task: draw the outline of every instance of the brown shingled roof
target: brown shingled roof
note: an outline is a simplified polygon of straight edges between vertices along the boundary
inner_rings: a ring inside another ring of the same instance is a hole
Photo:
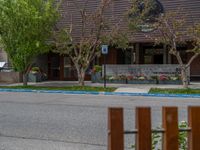
[[[73,0],[64,0],[62,3],[60,10],[62,17],[58,24],[59,29],[60,28],[65,27],[69,24],[71,16],[72,14],[73,18],[73,24],[75,24],[74,28],[76,28],[77,29],[73,31],[73,36],[77,38],[79,37],[81,28],[80,23],[81,25],[80,15],[77,11],[77,10],[85,6],[85,1],[88,1],[88,5],[85,7],[88,13],[91,12],[97,8],[100,2],[100,0],[76,0],[76,4],[73,3]],[[186,15],[187,26],[191,26],[194,22],[200,22],[200,0],[160,0],[161,4],[163,5],[164,9],[165,12],[172,11],[174,11],[180,8],[182,12],[179,12]],[[125,21],[127,11],[131,6],[130,0],[113,0],[109,7],[109,9],[105,12],[105,16],[108,17],[111,22],[114,23],[118,22],[120,20],[124,20],[120,23],[123,29],[127,29],[128,27],[127,21]],[[130,37],[130,41],[133,42],[151,42],[152,40],[146,37],[144,33],[132,33]]]

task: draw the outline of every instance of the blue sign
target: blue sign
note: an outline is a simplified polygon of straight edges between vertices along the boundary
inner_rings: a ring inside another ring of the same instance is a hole
[[[102,54],[108,54],[108,45],[102,45]]]

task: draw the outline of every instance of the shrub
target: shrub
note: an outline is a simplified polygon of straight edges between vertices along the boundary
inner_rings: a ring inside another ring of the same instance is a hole
[[[32,73],[36,73],[40,72],[40,68],[38,67],[32,67],[30,72]]]
[[[161,133],[153,133],[152,136],[152,150],[161,150],[161,148],[160,148],[162,145],[162,137]],[[179,132],[179,150],[187,150],[188,146],[187,145],[188,140],[187,137],[187,133],[185,132]],[[181,121],[179,125],[179,128],[183,129],[188,127],[188,125],[186,121]],[[135,149],[135,145],[132,145],[132,149]],[[159,127],[155,128],[158,129],[162,129]]]
[[[169,80],[169,77],[165,75],[160,75],[159,78],[159,80],[163,81],[168,80]]]
[[[95,65],[92,70],[92,73],[102,72],[102,67],[103,66]]]

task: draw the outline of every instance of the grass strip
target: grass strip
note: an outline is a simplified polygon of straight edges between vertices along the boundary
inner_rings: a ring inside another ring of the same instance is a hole
[[[107,87],[106,89],[103,87],[99,87],[83,86],[73,86],[57,87],[52,87],[36,86],[0,86],[0,90],[1,88],[4,89],[23,89],[38,90],[56,90],[71,91],[84,91],[99,92],[112,92],[116,90],[116,88],[112,87]]]
[[[193,89],[189,88],[185,89],[170,89],[164,88],[166,89],[158,88],[151,88],[149,92],[151,94],[200,94],[200,89]]]

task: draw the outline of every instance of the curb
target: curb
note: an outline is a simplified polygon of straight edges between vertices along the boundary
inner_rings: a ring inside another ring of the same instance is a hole
[[[1,89],[0,87],[0,92],[17,92],[21,93],[19,92],[34,93],[45,93],[60,94],[82,94],[82,95],[86,94],[99,95],[100,92],[96,92],[80,91],[72,91],[56,90],[39,90],[23,89]]]
[[[83,95],[103,95],[110,96],[114,95],[119,96],[135,96],[152,97],[167,97],[184,98],[200,98],[200,94],[156,94],[140,93],[136,93],[120,92],[98,92],[82,91],[71,91],[55,90],[39,90],[23,89],[1,89],[0,87],[0,92],[17,92],[36,93],[42,93],[59,94],[66,94]]]
[[[117,92],[116,93],[112,94],[114,93],[105,93],[105,95],[111,95],[126,96],[136,96],[151,97],[163,97],[174,98],[172,97],[177,98],[200,98],[200,94],[156,94],[140,93],[131,93],[119,92],[121,93]]]

